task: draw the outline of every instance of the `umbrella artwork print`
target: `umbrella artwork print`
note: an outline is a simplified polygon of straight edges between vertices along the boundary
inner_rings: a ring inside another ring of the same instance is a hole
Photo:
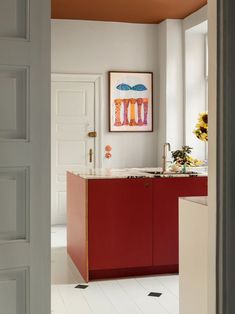
[[[110,117],[110,131],[115,132],[153,132],[152,93],[152,86],[153,72],[121,72],[113,71],[109,73],[109,95]]]

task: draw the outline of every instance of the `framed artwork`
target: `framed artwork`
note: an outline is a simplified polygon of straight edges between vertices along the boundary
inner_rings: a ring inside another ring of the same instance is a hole
[[[153,72],[127,72],[109,71],[109,104],[110,112],[109,116],[110,122],[110,132],[153,132],[153,92],[152,88],[153,82]]]

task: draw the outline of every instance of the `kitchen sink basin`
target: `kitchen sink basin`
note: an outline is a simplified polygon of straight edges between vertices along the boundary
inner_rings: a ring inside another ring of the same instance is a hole
[[[156,171],[158,172],[152,171],[146,171],[146,173],[151,174],[155,177],[185,177],[198,176],[198,173],[196,172],[191,172],[193,171],[185,173],[179,172],[162,172],[162,171],[160,172]]]

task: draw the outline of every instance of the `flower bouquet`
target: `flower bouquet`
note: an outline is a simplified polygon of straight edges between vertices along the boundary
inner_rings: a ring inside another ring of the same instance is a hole
[[[199,160],[195,158],[194,158],[189,154],[191,154],[192,148],[188,146],[182,146],[182,149],[174,151],[172,151],[172,156],[174,164],[175,164],[178,166],[186,166],[193,167],[200,166],[202,163],[203,162]]]

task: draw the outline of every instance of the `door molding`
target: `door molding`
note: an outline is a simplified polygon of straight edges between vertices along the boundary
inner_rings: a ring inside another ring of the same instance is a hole
[[[235,4],[234,0],[217,0],[218,7],[217,12],[218,24],[217,28],[218,40],[217,48],[218,56],[217,62],[218,66],[217,71],[218,82],[217,105],[217,130],[218,134],[217,139],[217,199],[217,219],[218,217],[217,231],[217,314],[230,314],[235,313],[235,300],[234,296],[235,282],[235,274],[234,270],[235,260],[235,197],[234,189],[235,183],[235,122],[234,124],[235,110],[234,102],[235,96],[235,61],[234,57],[235,53],[235,40],[234,42],[235,27],[234,18]]]
[[[102,152],[102,144],[103,136],[102,132],[103,118],[102,111],[103,113],[103,96],[102,92],[103,88],[103,76],[100,74],[83,74],[63,73],[51,73],[51,81],[56,82],[66,81],[73,82],[79,81],[80,82],[88,82],[94,84],[95,92],[95,120],[94,122],[96,131],[98,136],[95,139],[95,168],[102,168],[103,163]]]

